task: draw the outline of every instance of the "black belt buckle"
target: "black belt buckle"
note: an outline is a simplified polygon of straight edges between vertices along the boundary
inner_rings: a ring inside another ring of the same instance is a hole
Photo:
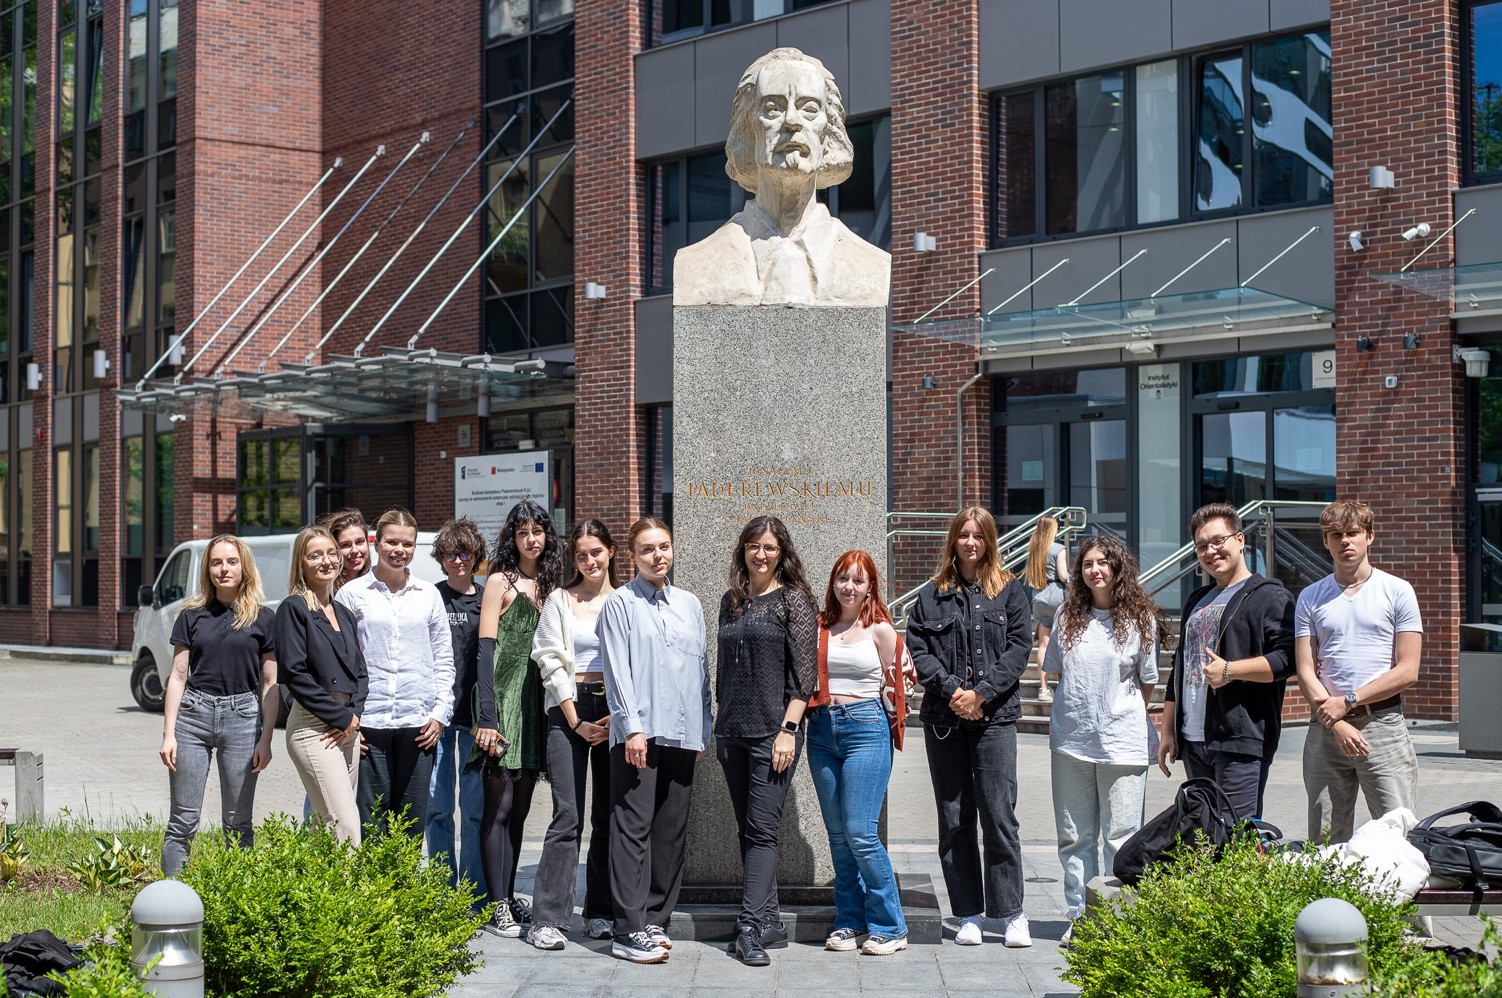
[[[592,683],[577,684],[576,689],[585,693],[598,696],[606,696],[606,688],[604,682],[590,682]]]

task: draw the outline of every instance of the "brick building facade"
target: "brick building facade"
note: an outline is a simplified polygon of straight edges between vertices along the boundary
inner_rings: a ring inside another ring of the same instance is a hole
[[[671,254],[733,213],[744,197],[722,173],[730,93],[744,65],[774,45],[798,45],[822,59],[840,80],[863,172],[829,196],[832,212],[892,253],[890,502],[894,513],[938,513],[978,501],[1012,526],[1049,507],[1083,505],[1092,528],[1119,531],[1152,566],[1178,549],[1189,512],[1202,501],[1370,499],[1380,517],[1376,561],[1417,585],[1429,632],[1415,715],[1453,717],[1461,622],[1502,616],[1502,535],[1493,378],[1467,378],[1453,351],[1502,343],[1484,268],[1502,259],[1502,240],[1484,220],[1501,207],[1500,4],[1482,1],[1186,0],[790,0],[724,5],[695,0],[482,0],[445,4],[75,2],[66,14],[32,0],[5,12],[13,66],[34,65],[34,89],[9,69],[0,79],[15,94],[0,268],[13,335],[5,346],[0,641],[127,646],[135,593],[177,541],[222,530],[283,531],[338,505],[410,504],[425,527],[452,515],[454,459],[533,448],[554,456],[554,502],[564,516],[598,515],[618,530],[640,513],[672,514]],[[1309,508],[1277,508],[1275,571],[1296,587],[1322,568]],[[933,561],[933,538],[906,534],[893,542],[892,589],[915,585]],[[378,386],[361,361],[401,351]],[[253,261],[257,248],[310,189],[309,201]],[[445,377],[424,383],[433,361],[407,346],[440,353]],[[85,267],[81,300],[58,260]],[[1390,169],[1396,186],[1373,187],[1371,168]],[[181,357],[163,356],[196,318]]]

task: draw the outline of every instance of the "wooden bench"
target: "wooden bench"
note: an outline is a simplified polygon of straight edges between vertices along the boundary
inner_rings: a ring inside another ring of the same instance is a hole
[[[1439,916],[1490,915],[1494,916],[1502,914],[1502,889],[1479,891],[1460,889],[1424,888],[1414,898],[1421,915]]]
[[[0,765],[12,765],[15,769],[16,796],[14,820],[21,823],[42,821],[45,813],[44,802],[44,786],[43,755],[12,748],[0,748]]]

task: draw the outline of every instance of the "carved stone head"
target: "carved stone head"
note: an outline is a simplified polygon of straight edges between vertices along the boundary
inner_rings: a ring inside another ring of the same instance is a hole
[[[782,47],[769,52],[752,62],[740,79],[733,101],[729,134],[726,142],[727,174],[746,190],[756,193],[758,173],[764,169],[786,169],[814,173],[818,189],[837,185],[849,177],[852,169],[854,150],[846,129],[844,104],[833,76],[820,60],[796,48]]]

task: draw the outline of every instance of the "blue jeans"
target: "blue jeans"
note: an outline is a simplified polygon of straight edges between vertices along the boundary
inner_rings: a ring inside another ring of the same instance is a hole
[[[464,768],[473,746],[473,740],[469,727],[462,725],[452,725],[446,728],[437,745],[433,771],[430,781],[425,835],[429,857],[448,866],[450,886],[456,886],[461,878],[473,883],[477,905],[486,897],[486,884],[480,860],[480,830],[483,808],[483,781],[478,767]],[[460,830],[459,866],[455,862],[455,807],[456,773]]]
[[[886,850],[878,834],[878,823],[892,768],[892,745],[885,709],[877,699],[818,708],[811,712],[808,728],[807,754],[830,845],[835,874],[835,927],[892,937],[907,935],[896,879]]]
[[[210,762],[217,751],[222,807],[222,825],[228,842],[248,848],[252,843],[253,796],[258,775],[251,771],[254,748],[260,732],[261,704],[256,691],[227,696],[211,696],[189,688],[183,693],[174,731],[177,742],[176,770],[169,773],[171,803],[162,854],[163,873],[169,877],[176,876],[187,861],[189,844],[197,830]]]

